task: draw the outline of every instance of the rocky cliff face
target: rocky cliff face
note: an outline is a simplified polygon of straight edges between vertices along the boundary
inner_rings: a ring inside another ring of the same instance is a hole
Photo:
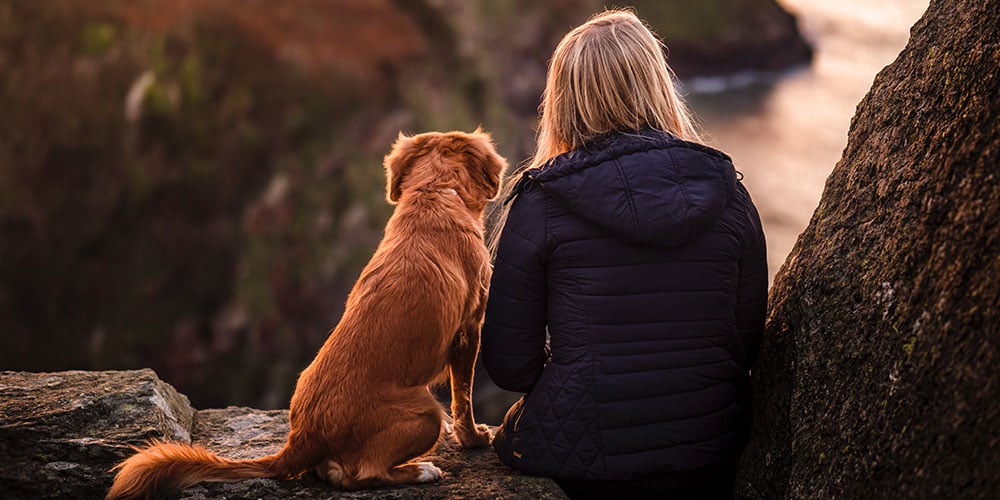
[[[0,373],[0,457],[0,497],[5,499],[76,498],[102,498],[112,481],[111,466],[132,453],[129,445],[139,446],[152,437],[199,444],[223,456],[235,459],[255,458],[276,452],[285,442],[288,431],[287,410],[266,411],[235,407],[198,411],[191,408],[187,398],[157,378],[151,370],[117,372]],[[301,480],[283,482],[264,479],[227,483],[205,483],[171,494],[170,498],[193,499],[255,498],[259,499],[404,498],[563,499],[565,495],[552,480],[518,474],[500,463],[492,449],[461,451],[446,437],[430,458],[446,473],[442,481],[429,485],[350,492],[336,491],[310,474]]]
[[[774,280],[767,332],[755,373],[755,406],[753,440],[744,458],[741,492],[751,498],[992,498],[1000,488],[1000,397],[998,334],[1000,330],[1000,151],[1000,39],[1000,2],[972,0],[950,2],[935,0],[913,29],[909,43],[896,61],[881,72],[857,110],[843,157],[827,181],[825,192],[810,224]]]

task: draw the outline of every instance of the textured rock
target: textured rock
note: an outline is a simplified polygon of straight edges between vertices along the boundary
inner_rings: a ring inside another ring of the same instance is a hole
[[[766,336],[755,372],[755,407],[753,441],[744,456],[740,493],[755,498],[994,498],[1000,489],[1000,380],[998,342],[1000,330],[1000,180],[1000,90],[1000,0],[965,0],[953,2],[935,0],[911,32],[911,40],[896,61],[881,72],[857,110],[843,157],[832,173],[814,216],[774,281]]]
[[[185,490],[180,498],[193,500],[204,498],[240,498],[244,497],[268,499],[295,498],[420,498],[564,498],[563,493],[551,480],[519,474],[500,463],[492,449],[462,450],[454,446],[450,438],[442,439],[435,453],[426,458],[445,471],[443,481],[434,485],[372,490],[357,492],[343,492],[334,490],[310,474],[301,480],[285,482],[264,479],[229,483],[205,483]],[[194,441],[223,456],[238,459],[249,459],[274,453],[283,446],[288,431],[287,410],[262,411],[245,408],[231,407],[219,410],[205,410],[197,413],[193,434]]]
[[[149,370],[121,372],[71,372],[49,373],[4,372],[0,377],[0,457],[0,498],[97,498],[103,496],[112,481],[111,466],[132,453],[128,445],[139,445],[151,437],[198,443],[223,456],[236,459],[247,459],[271,454],[282,447],[288,432],[288,411],[279,410],[266,411],[234,407],[194,412],[186,399]],[[441,482],[430,485],[348,492],[337,491],[310,474],[295,482],[261,479],[227,483],[204,483],[169,496],[173,498],[190,499],[253,498],[261,499],[312,498],[519,498],[558,499],[566,497],[552,480],[519,474],[501,464],[492,449],[460,450],[446,437],[430,459],[446,473]]]
[[[141,444],[151,437],[189,442],[193,411],[185,397],[157,378],[153,370],[140,371],[39,373],[7,372],[0,373],[0,458],[0,498],[45,496],[53,498],[102,496],[110,478],[108,471],[118,460],[130,453],[128,446]]]

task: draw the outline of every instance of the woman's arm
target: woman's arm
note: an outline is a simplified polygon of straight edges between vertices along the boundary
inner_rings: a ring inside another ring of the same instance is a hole
[[[748,220],[744,251],[740,264],[740,273],[737,294],[737,328],[747,356],[748,368],[755,362],[762,339],[767,310],[768,277],[766,247],[765,239],[758,213],[745,189],[739,185],[740,195],[745,197],[748,208]]]
[[[518,392],[530,392],[540,376],[546,359],[544,354],[547,298],[545,260],[545,197],[539,188],[520,194],[515,198],[499,241],[490,288],[485,323],[483,327],[481,356],[486,370],[496,385],[503,389]]]

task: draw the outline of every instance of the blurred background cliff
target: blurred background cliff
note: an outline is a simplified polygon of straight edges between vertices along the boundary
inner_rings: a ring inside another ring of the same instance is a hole
[[[202,408],[236,405],[285,408],[296,378],[341,315],[346,294],[376,245],[391,210],[384,201],[381,159],[398,132],[486,128],[513,165],[531,154],[538,101],[544,82],[546,61],[562,34],[603,7],[598,0],[507,1],[419,0],[242,0],[0,0],[0,370],[120,369],[150,367]],[[628,3],[666,40],[671,62],[711,144],[730,153],[760,207],[769,241],[771,273],[775,273],[816,206],[825,179],[841,154],[851,116],[877,71],[895,57],[927,1],[717,0],[643,0]],[[478,377],[478,410],[483,420],[496,424],[510,398]]]

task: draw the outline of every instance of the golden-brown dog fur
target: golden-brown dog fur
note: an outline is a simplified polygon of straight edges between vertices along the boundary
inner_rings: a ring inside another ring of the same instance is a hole
[[[407,137],[401,134],[385,160],[388,200],[397,206],[386,227],[384,238],[349,295],[344,315],[310,365],[300,375],[290,405],[290,433],[285,447],[275,455],[245,462],[222,459],[202,448],[176,443],[155,443],[120,463],[108,498],[138,498],[161,489],[183,488],[202,481],[235,480],[254,477],[293,478],[313,468],[323,478],[346,489],[438,480],[442,473],[430,463],[410,461],[432,451],[441,434],[444,411],[427,386],[451,376],[454,434],[463,447],[488,446],[491,437],[486,426],[475,424],[471,404],[472,381],[490,273],[487,251],[483,242],[483,213],[486,202],[497,195],[505,162],[494,149],[489,136],[477,129],[474,133],[430,133]]]

